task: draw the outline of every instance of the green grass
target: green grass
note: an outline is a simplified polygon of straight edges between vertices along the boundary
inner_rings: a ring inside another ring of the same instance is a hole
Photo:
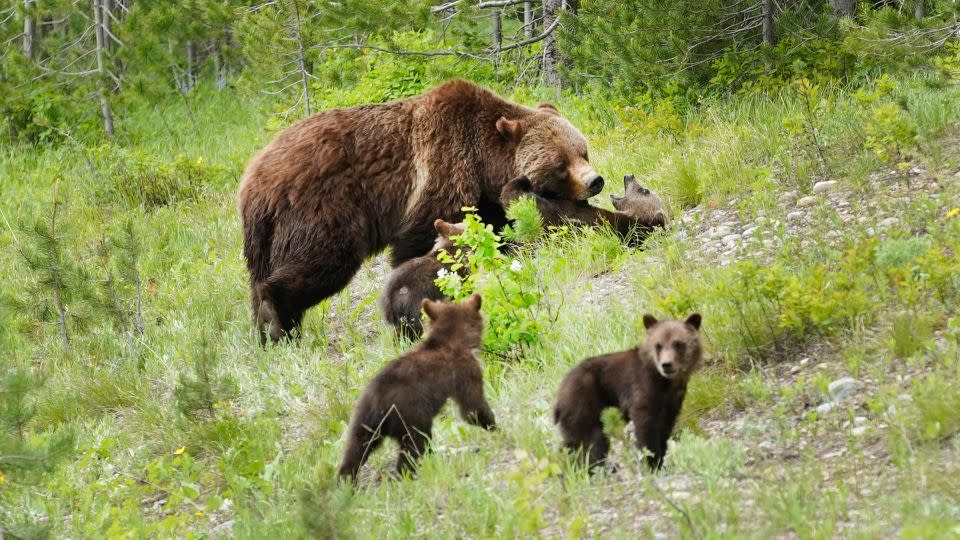
[[[449,410],[437,419],[433,454],[424,459],[417,480],[388,480],[396,449],[388,444],[371,459],[356,490],[333,481],[350,412],[364,385],[381,366],[403,352],[375,309],[385,270],[383,259],[365,265],[348,289],[309,312],[299,342],[263,349],[257,346],[250,324],[235,191],[245,161],[272,136],[271,104],[229,92],[191,97],[192,122],[182,101],[127,112],[113,147],[91,138],[53,148],[0,147],[0,283],[4,300],[0,314],[1,367],[25,366],[46,379],[31,397],[26,442],[39,445],[63,429],[75,433],[75,449],[44,471],[19,471],[0,461],[0,527],[21,535],[38,527],[56,537],[201,537],[217,533],[246,538],[279,537],[648,537],[657,534],[703,538],[794,536],[805,538],[892,536],[933,537],[955,535],[960,506],[953,479],[960,468],[957,420],[958,343],[938,338],[957,305],[960,225],[943,214],[958,204],[956,145],[949,141],[960,114],[960,93],[954,88],[936,88],[919,79],[898,86],[921,135],[920,150],[940,148],[924,164],[943,180],[937,203],[911,202],[903,230],[879,242],[853,226],[836,243],[819,242],[835,226],[826,215],[802,234],[817,241],[812,248],[784,235],[785,247],[767,260],[758,252],[723,267],[705,258],[696,238],[654,235],[643,250],[626,249],[606,230],[571,231],[544,239],[517,254],[541,269],[551,314],[539,343],[513,362],[485,356],[487,392],[502,429],[492,434],[466,426]],[[828,146],[828,172],[803,147],[803,136],[783,127],[800,110],[794,96],[744,96],[709,102],[681,117],[668,108],[651,116],[567,96],[557,105],[590,139],[593,162],[610,179],[631,171],[663,195],[675,217],[691,204],[731,209],[741,215],[776,214],[780,191],[809,188],[827,175],[866,199],[888,200],[870,175],[881,166],[864,146],[865,112],[839,88],[826,97],[835,105],[818,128]],[[558,383],[569,368],[587,356],[632,347],[642,338],[642,314],[683,315],[695,309],[703,312],[708,364],[694,380],[662,474],[649,475],[624,434],[612,450],[621,471],[591,478],[565,460],[549,416]],[[143,246],[137,268],[142,278],[143,328],[132,352],[124,332],[90,299],[79,294],[70,314],[88,313],[85,323],[70,322],[71,353],[62,347],[54,318],[22,307],[36,300],[24,294],[36,282],[18,255],[28,224],[49,218],[54,186],[59,194],[64,253],[89,274],[80,289],[102,295],[96,284],[117,273],[116,250],[104,255],[102,246],[131,219]],[[870,379],[868,413],[839,411],[818,418],[810,414],[828,381],[845,374]],[[184,410],[184,381],[196,381],[200,359],[215,391]],[[853,436],[845,423],[862,414],[870,415],[868,436]],[[807,355],[815,358],[795,377],[787,372]],[[600,203],[621,186],[612,181]]]

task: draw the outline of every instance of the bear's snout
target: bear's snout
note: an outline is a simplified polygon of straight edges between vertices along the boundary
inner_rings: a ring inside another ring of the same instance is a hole
[[[602,176],[597,175],[587,182],[588,196],[592,196],[596,195],[602,191],[604,184],[604,180]]]

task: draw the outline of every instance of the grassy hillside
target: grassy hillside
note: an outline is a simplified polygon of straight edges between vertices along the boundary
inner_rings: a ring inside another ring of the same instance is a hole
[[[631,172],[662,195],[674,214],[670,230],[650,238],[642,250],[625,248],[608,230],[563,230],[525,247],[515,257],[537,271],[543,293],[540,343],[508,355],[484,354],[487,393],[502,429],[493,434],[465,426],[450,408],[437,420],[433,454],[424,460],[417,479],[390,480],[395,448],[389,444],[372,458],[354,490],[333,480],[351,407],[375,371],[410,346],[395,341],[376,309],[376,296],[389,268],[382,256],[367,262],[347,290],[308,312],[302,340],[261,350],[251,329],[235,192],[245,161],[287,123],[273,116],[274,105],[227,91],[140,109],[120,123],[114,143],[80,140],[65,132],[57,147],[0,147],[0,310],[4,410],[30,410],[8,429],[8,447],[0,447],[0,527],[17,537],[334,537],[345,538],[466,537],[908,537],[960,537],[960,259],[960,138],[960,89],[920,76],[852,92],[802,82],[773,95],[745,95],[703,103],[682,115],[667,101],[643,109],[566,96],[557,106],[590,139],[592,162],[607,179]],[[707,366],[695,377],[662,473],[649,474],[623,426],[611,419],[617,472],[591,478],[565,461],[549,412],[560,378],[586,356],[630,347],[642,338],[642,314],[682,316],[695,309],[704,314]],[[511,97],[531,105],[548,97],[527,89]],[[28,392],[11,383],[15,372],[33,378]],[[599,203],[623,188],[611,181]],[[63,437],[73,445],[47,456]]]

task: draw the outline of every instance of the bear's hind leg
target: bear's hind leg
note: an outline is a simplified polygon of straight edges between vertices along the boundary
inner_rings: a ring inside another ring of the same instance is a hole
[[[396,468],[397,472],[401,477],[406,472],[412,476],[415,472],[417,460],[428,452],[429,448],[430,436],[431,427],[427,427],[425,430],[421,431],[415,428],[411,429],[400,438],[399,442],[400,450],[397,461]]]
[[[371,431],[366,425],[361,425],[351,429],[346,448],[344,452],[344,456],[339,469],[339,476],[355,479],[360,469],[370,456],[383,442],[383,438],[378,431]]]
[[[267,281],[259,286],[260,296],[260,306],[258,314],[258,321],[262,334],[275,342],[291,335],[300,325],[306,310],[343,289],[347,286],[362,264],[362,257],[355,254],[346,255],[342,254],[317,255],[313,260],[322,260],[322,263],[289,262],[279,266],[271,274]]]

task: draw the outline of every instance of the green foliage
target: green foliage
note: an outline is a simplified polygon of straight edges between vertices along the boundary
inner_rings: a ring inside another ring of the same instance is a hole
[[[37,437],[30,437],[28,427],[35,414],[33,402],[34,396],[43,382],[41,378],[25,369],[8,365],[9,370],[0,378],[0,476],[5,477],[4,472],[11,475],[13,471],[22,471],[36,469],[50,469],[55,462],[68,454],[73,445],[73,435],[67,429]]]
[[[506,240],[523,244],[538,240],[542,235],[544,231],[543,221],[534,197],[522,197],[512,203],[506,211],[506,216],[513,223],[506,226],[502,232]]]
[[[205,329],[200,335],[200,339],[197,344],[186,349],[184,359],[191,364],[191,370],[180,374],[177,386],[174,392],[177,408],[184,415],[191,418],[210,418],[215,414],[217,406],[235,397],[239,391],[235,382],[230,376],[219,374],[217,367],[219,355],[216,349],[215,341]]]
[[[460,248],[453,254],[442,252],[437,258],[449,267],[451,271],[441,271],[436,281],[442,292],[456,301],[467,298],[474,292],[480,292],[483,297],[483,310],[487,315],[487,323],[484,336],[484,346],[492,350],[502,352],[538,343],[543,326],[536,306],[544,295],[542,284],[538,282],[536,269],[518,259],[509,260],[500,250],[501,244],[500,237],[494,233],[492,225],[485,225],[472,208],[465,208],[464,224],[466,228],[463,234],[453,238],[454,245]],[[460,275],[465,270],[466,276]]]
[[[148,209],[202,198],[205,190],[221,186],[228,180],[225,170],[221,167],[204,164],[203,158],[190,159],[183,155],[176,156],[171,164],[164,162],[142,152],[130,151],[107,144],[88,151],[88,158],[94,169],[98,184],[94,189],[95,196],[104,203],[115,203]]]
[[[903,312],[894,315],[888,343],[890,348],[894,355],[900,358],[907,358],[922,350],[929,344],[929,340],[932,335],[932,327],[929,320],[919,313]]]

